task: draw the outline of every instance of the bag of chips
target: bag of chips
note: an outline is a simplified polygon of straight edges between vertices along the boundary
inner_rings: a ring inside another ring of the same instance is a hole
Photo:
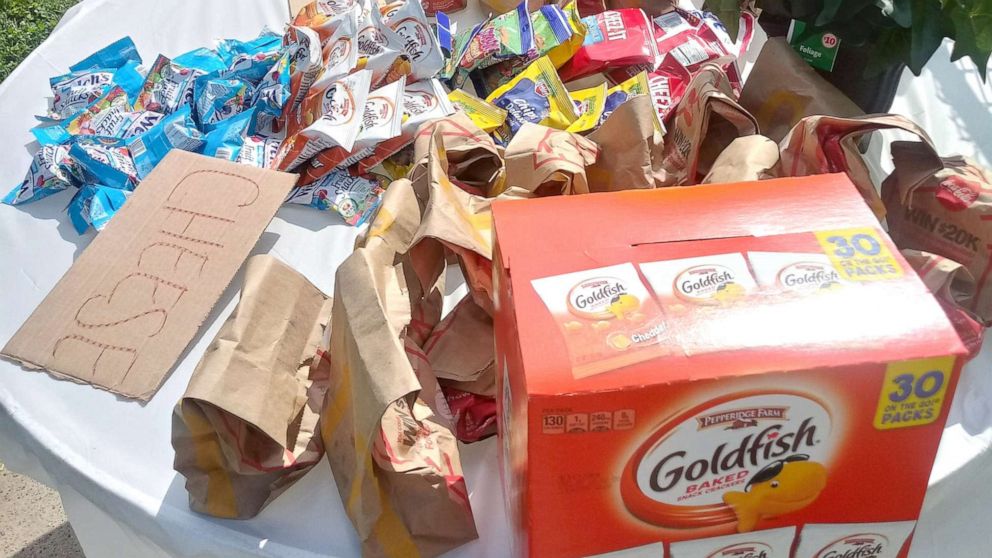
[[[649,85],[647,75],[644,71],[635,76],[608,90],[599,124],[601,125],[612,112],[631,97],[637,95],[645,95],[649,93]]]
[[[569,61],[560,68],[559,73],[563,81],[571,81],[616,67],[638,66],[640,71],[649,66],[653,68],[660,59],[653,35],[653,25],[641,9],[628,8],[617,10],[609,10],[596,15],[583,18],[582,22],[587,26],[587,32],[582,46]]]
[[[335,81],[316,84],[298,110],[289,114],[287,126],[287,137],[280,147],[277,157],[277,169],[282,170],[292,170],[308,160],[322,150],[337,147],[351,151],[360,129],[361,116],[370,87],[371,75],[370,70],[361,70]]]
[[[575,107],[550,60],[546,57],[540,57],[512,80],[492,93],[485,101],[508,111],[507,126],[511,135],[525,122],[530,122],[564,130],[576,120]]]
[[[598,86],[569,92],[575,106],[578,117],[565,131],[577,133],[589,131],[597,127],[606,118],[604,111],[608,95],[607,83],[603,83]]]
[[[448,98],[454,107],[464,112],[481,129],[489,133],[503,125],[507,117],[508,112],[460,89],[455,89],[448,94]]]

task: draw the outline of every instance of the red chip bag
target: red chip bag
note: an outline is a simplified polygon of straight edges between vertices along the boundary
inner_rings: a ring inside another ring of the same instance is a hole
[[[456,436],[460,441],[468,443],[478,441],[496,433],[496,403],[494,398],[466,392],[453,388],[442,386],[442,390],[453,418]]]
[[[559,74],[563,81],[571,81],[612,68],[632,66],[640,67],[637,73],[647,68],[654,68],[658,61],[658,53],[655,43],[653,25],[641,9],[622,9],[610,10],[581,19],[587,26],[587,34],[583,45],[568,62],[559,69]]]

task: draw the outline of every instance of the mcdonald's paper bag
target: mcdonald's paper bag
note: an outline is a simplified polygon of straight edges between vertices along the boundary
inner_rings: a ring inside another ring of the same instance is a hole
[[[507,179],[507,186],[520,188],[536,197],[552,195],[582,194],[590,192],[586,176],[586,167],[596,162],[600,150],[594,142],[580,135],[531,123],[525,123],[513,137],[506,149],[505,156]]]
[[[198,363],[187,389],[174,411],[172,442],[176,452],[174,468],[185,477],[192,510],[223,518],[252,518],[259,510],[309,470],[323,455],[323,447],[316,427],[328,380],[329,364],[318,348],[329,316],[330,302],[325,295],[294,270],[273,257],[261,254],[248,260],[240,302]]]
[[[663,141],[654,106],[649,96],[639,95],[630,98],[618,107],[599,128],[586,137],[599,146],[599,156],[594,164],[587,166],[586,171],[590,192],[599,192],[655,188],[669,183],[662,165],[662,155]]]
[[[665,140],[662,165],[666,173],[666,185],[697,185],[709,171],[717,156],[737,138],[759,133],[755,118],[737,103],[729,80],[718,63],[707,63],[693,78],[673,114]]]
[[[779,149],[777,143],[766,137],[758,134],[736,138],[717,158],[702,183],[725,183],[762,180],[777,177],[779,173]]]
[[[765,43],[745,84],[739,101],[741,106],[755,117],[762,133],[776,142],[781,141],[797,122],[806,116],[825,115],[848,118],[864,115],[862,110],[835,87],[824,79],[797,54],[784,38],[771,38]]]

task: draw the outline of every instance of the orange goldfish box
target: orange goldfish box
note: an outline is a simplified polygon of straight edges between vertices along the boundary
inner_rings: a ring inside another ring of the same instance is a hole
[[[514,555],[703,558],[893,558],[906,555],[965,351],[942,309],[900,255],[849,180],[841,174],[815,177],[502,202],[494,204],[496,327],[502,478],[514,533]]]

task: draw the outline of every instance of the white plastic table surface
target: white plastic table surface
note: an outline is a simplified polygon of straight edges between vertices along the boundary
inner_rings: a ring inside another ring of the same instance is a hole
[[[189,511],[183,478],[172,470],[171,413],[201,355],[237,301],[238,275],[160,391],[144,406],[106,392],[29,371],[0,360],[0,459],[11,469],[31,476],[59,490],[69,518],[87,556],[358,556],[359,543],[340,503],[326,460],[254,518],[247,521],[216,520]],[[35,148],[28,130],[46,106],[47,78],[65,71],[68,65],[120,36],[130,34],[148,64],[159,52],[172,56],[223,37],[251,38],[266,25],[279,32],[288,16],[282,0],[84,0],[67,14],[54,33],[0,85],[0,184],[5,191],[21,180]],[[992,436],[992,342],[987,342],[982,355],[967,367],[952,408],[915,541],[913,556],[988,556],[985,540],[992,529],[992,462],[988,449]],[[63,210],[70,194],[64,193],[18,208],[0,205],[0,345],[9,339],[93,237],[75,235]],[[965,63],[951,64],[945,47],[920,79],[903,81],[894,109],[913,118],[930,131],[943,152],[961,151],[988,164],[992,156],[992,92]],[[282,208],[254,251],[274,254],[309,277],[319,287],[331,293],[334,269],[350,252],[355,231],[329,215],[306,208]],[[462,446],[462,457],[481,538],[454,551],[449,556],[504,557],[507,529],[496,466],[496,440]],[[478,17],[477,6],[456,15],[462,21]]]

